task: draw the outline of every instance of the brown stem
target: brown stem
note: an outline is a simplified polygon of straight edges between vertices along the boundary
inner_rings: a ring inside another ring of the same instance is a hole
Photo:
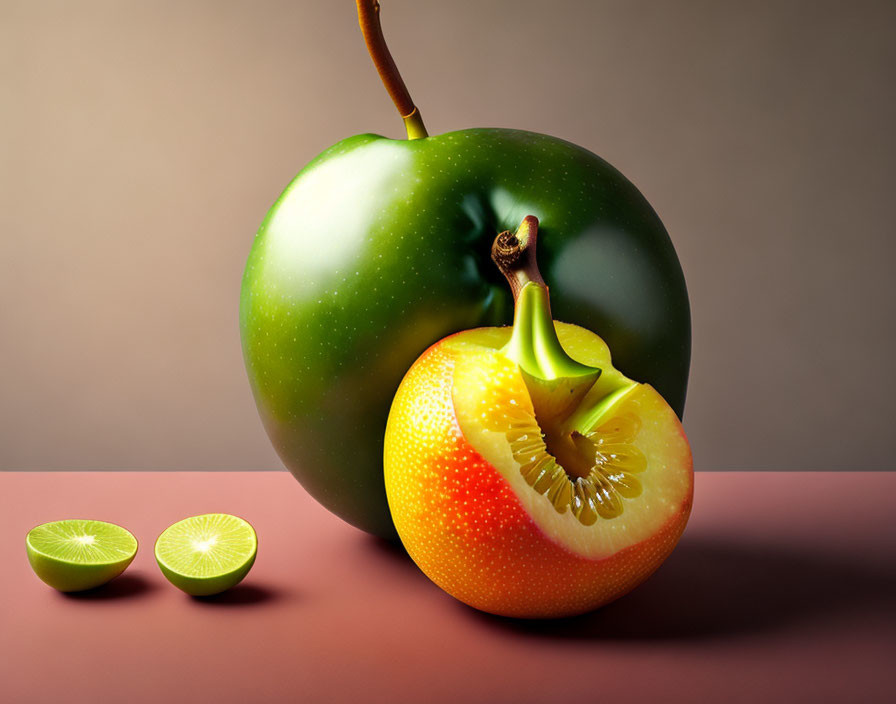
[[[384,38],[380,21],[380,6],[378,0],[356,0],[360,27],[369,53],[384,85],[406,125],[409,140],[428,136],[419,111],[415,105],[392,57]]]
[[[493,243],[491,251],[492,258],[510,285],[515,302],[518,298],[521,290],[526,283],[534,282],[546,287],[537,265],[536,256],[536,250],[538,227],[538,221],[535,216],[529,215],[524,218],[514,235],[509,230],[499,233]]]

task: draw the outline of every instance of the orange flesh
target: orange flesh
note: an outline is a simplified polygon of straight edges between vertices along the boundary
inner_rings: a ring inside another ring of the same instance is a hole
[[[638,385],[599,421],[608,437],[633,413],[639,420],[635,450],[643,453],[648,465],[630,477],[644,484],[641,492],[621,481],[620,511],[609,517],[595,515],[587,525],[571,510],[560,512],[555,504],[561,489],[528,484],[509,437],[520,408],[535,416],[518,368],[497,352],[510,329],[468,331],[442,341],[428,350],[409,371],[396,396],[387,427],[385,453],[386,485],[393,518],[407,551],[427,575],[450,594],[472,606],[496,614],[525,617],[565,616],[593,609],[624,594],[646,578],[669,555],[685,527],[692,499],[691,455],[675,414],[650,387]],[[594,395],[599,396],[623,379],[609,364],[609,353],[598,337],[578,327],[556,324],[562,344],[575,359],[605,369]],[[575,438],[576,443],[600,441],[585,435]]]

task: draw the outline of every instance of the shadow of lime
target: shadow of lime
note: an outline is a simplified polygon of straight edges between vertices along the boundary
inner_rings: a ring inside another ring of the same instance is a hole
[[[158,589],[159,585],[137,571],[133,573],[125,573],[105,584],[92,589],[78,592],[71,592],[59,593],[64,598],[75,601],[108,601],[140,597]]]
[[[241,583],[222,593],[208,596],[189,596],[190,601],[200,605],[211,607],[234,608],[267,605],[283,600],[287,596],[285,592],[276,589],[270,586],[254,583]],[[290,594],[291,598],[296,595]]]

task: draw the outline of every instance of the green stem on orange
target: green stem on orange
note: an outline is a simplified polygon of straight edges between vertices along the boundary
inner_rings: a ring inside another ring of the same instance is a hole
[[[534,404],[537,416],[560,418],[571,412],[601,375],[601,369],[585,365],[571,358],[560,344],[552,317],[548,290],[538,270],[535,253],[537,240],[538,222],[534,216],[526,216],[515,234],[505,231],[497,236],[492,247],[492,257],[510,284],[515,299],[515,311],[513,329],[510,340],[501,352],[520,367]]]
[[[419,111],[415,105],[392,57],[384,38],[380,21],[380,6],[378,0],[357,0],[359,24],[369,53],[384,85],[404,122],[409,140],[428,137],[428,134]]]

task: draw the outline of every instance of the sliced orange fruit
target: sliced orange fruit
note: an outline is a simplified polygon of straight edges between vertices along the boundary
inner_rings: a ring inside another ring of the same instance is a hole
[[[546,288],[531,280],[519,289],[514,328],[486,328],[467,331],[442,340],[424,353],[408,372],[395,397],[387,426],[384,457],[387,496],[395,525],[410,556],[435,583],[463,602],[490,613],[521,617],[557,617],[589,611],[626,593],[649,576],[670,554],[686,526],[691,507],[693,484],[691,450],[676,414],[652,387],[632,381],[613,368],[608,348],[598,336],[580,327],[551,321]]]

